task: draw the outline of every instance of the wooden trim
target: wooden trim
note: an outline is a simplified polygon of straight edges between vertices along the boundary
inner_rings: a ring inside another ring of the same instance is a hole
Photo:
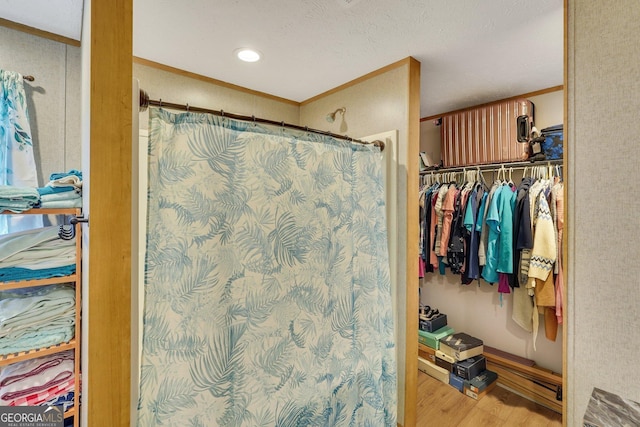
[[[553,385],[561,385],[564,377],[558,374],[552,373],[535,366],[529,366],[518,363],[511,360],[492,353],[485,352],[483,354],[487,361],[513,370],[519,373],[524,374]]]
[[[132,100],[132,48],[133,0],[92,1],[91,10],[90,139],[89,168],[91,189],[89,203],[91,223],[88,229],[90,243],[88,281],[88,351],[84,356],[88,361],[88,379],[83,385],[87,392],[82,404],[87,406],[87,419],[82,423],[91,426],[126,426],[130,424],[131,393],[131,225],[132,127],[133,115]]]
[[[24,215],[28,214],[37,215],[74,215],[78,216],[81,215],[81,208],[33,208],[26,211],[21,212],[18,214],[14,212],[8,211],[0,211],[0,214],[13,215]]]
[[[418,320],[419,298],[418,294],[419,282],[417,273],[418,269],[418,246],[415,239],[419,234],[419,213],[418,198],[414,195],[419,185],[419,174],[417,158],[419,154],[420,140],[420,73],[421,63],[415,59],[410,57],[402,62],[408,64],[408,134],[406,192],[407,205],[406,218],[407,231],[406,266],[406,320],[405,383],[404,426],[415,426],[417,421],[417,391],[418,369]]]
[[[522,375],[517,372],[500,365],[487,361],[487,369],[497,373],[498,375],[497,384],[501,386],[516,392],[526,398],[536,403],[546,407],[558,413],[562,413],[562,402],[556,400],[556,395],[555,390],[551,390],[552,385],[537,381]]]
[[[527,98],[531,97],[559,91],[563,90],[564,86],[562,85],[552,87],[531,92],[502,99],[481,104],[447,112],[426,117],[420,119],[421,122],[440,118],[445,115],[454,114],[463,112],[495,104],[518,99],[523,98]]]
[[[28,288],[31,287],[48,285],[60,283],[76,282],[80,276],[78,272],[68,276],[27,280],[6,282],[0,283],[0,291],[4,291],[14,289]]]
[[[410,68],[411,61],[419,62],[413,58],[409,57],[388,65],[362,76],[322,93],[301,102],[300,105],[303,106],[335,93],[342,91],[351,86],[353,86],[387,72],[393,69],[401,67],[409,64]]]
[[[182,76],[205,82],[206,83],[215,85],[257,96],[300,107],[299,102],[269,94],[226,82],[199,74],[176,68],[160,63],[134,56],[133,61],[134,63],[150,67]],[[145,89],[143,86],[141,89]]]
[[[0,355],[0,366],[5,366],[16,362],[23,361],[58,353],[67,350],[75,349],[77,342],[75,338],[70,340],[70,341],[46,347],[42,348],[3,355]],[[80,354],[76,350],[76,354]],[[78,315],[75,316],[79,319]]]
[[[567,273],[568,263],[568,233],[570,224],[568,224],[568,196],[566,178],[563,187],[564,209],[563,216],[564,224],[563,229],[562,252],[562,264],[563,293],[562,310],[563,319],[562,342],[562,368],[563,372],[562,391],[563,395],[562,404],[562,421],[563,427],[567,427],[568,419],[568,379],[569,375],[568,366],[568,357],[567,353],[568,345],[568,329],[566,326],[568,317],[568,296],[567,287],[568,277]],[[563,127],[564,131],[563,150],[563,169],[565,178],[569,173],[567,136],[568,134],[568,90],[569,86],[568,75],[568,0],[563,0],[563,89]]]
[[[81,42],[77,40],[63,36],[22,24],[9,20],[0,18],[0,26],[1,26],[33,35],[51,40],[69,45],[78,47],[81,46]]]

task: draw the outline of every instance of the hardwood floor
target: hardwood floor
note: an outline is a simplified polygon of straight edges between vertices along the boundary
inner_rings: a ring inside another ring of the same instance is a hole
[[[562,427],[562,415],[539,405],[500,387],[496,387],[479,401],[466,396],[451,386],[442,383],[419,370],[418,383],[417,412],[417,427],[519,427]]]

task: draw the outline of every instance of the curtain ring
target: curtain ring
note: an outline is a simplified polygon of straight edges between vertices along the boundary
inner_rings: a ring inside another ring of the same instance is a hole
[[[252,115],[252,120],[255,127],[256,125],[256,120],[255,115]]]
[[[159,102],[159,108],[162,108],[162,100],[160,97]]]
[[[221,117],[224,117],[224,110],[221,109],[220,112]]]
[[[188,103],[186,103],[186,112],[189,113],[190,108]]]

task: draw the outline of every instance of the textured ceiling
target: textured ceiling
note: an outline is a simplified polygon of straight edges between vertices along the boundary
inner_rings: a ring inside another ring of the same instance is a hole
[[[303,101],[377,69],[410,56],[421,62],[421,117],[427,116],[563,84],[563,0],[252,0],[192,0],[185,2],[170,0],[134,0],[134,55],[220,80],[296,101]],[[61,3],[72,8],[82,0],[32,1],[0,0],[0,17],[58,33],[58,26],[79,35],[79,13],[62,13]],[[7,15],[5,4],[15,11],[31,3],[56,3],[56,7],[42,7],[36,23],[34,15],[19,19]],[[234,50],[241,47],[252,47],[262,52],[264,60],[252,64],[242,63],[233,56]],[[67,14],[68,22],[50,29],[46,26]]]
[[[76,40],[80,40],[81,36],[83,0],[0,0],[0,18],[8,20]]]

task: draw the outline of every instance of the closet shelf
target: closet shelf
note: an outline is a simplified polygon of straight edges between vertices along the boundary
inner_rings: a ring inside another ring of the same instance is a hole
[[[77,281],[77,274],[74,274],[66,276],[41,279],[19,281],[5,282],[0,282],[0,291],[4,291],[14,289],[42,286],[46,285],[67,283],[71,282],[72,283]]]
[[[420,171],[419,174],[424,175],[451,172],[458,172],[479,170],[481,171],[497,169],[503,167],[507,169],[510,168],[516,168],[520,169],[542,166],[558,165],[559,166],[563,165],[563,159],[550,159],[548,160],[541,160],[533,162],[529,161],[494,163],[463,166],[447,167],[442,167],[435,169]]]
[[[75,407],[71,407],[71,408],[67,410],[64,414],[64,418],[67,419],[72,417],[75,416],[76,410],[75,412]]]
[[[81,211],[81,208],[35,208],[19,213],[8,211],[1,211],[0,214],[11,215],[23,215],[27,214],[44,215],[80,215]]]
[[[67,342],[39,349],[5,355],[0,355],[0,366],[5,366],[13,363],[45,356],[52,354],[61,352],[66,350],[70,350],[76,348],[76,341],[75,338]]]

